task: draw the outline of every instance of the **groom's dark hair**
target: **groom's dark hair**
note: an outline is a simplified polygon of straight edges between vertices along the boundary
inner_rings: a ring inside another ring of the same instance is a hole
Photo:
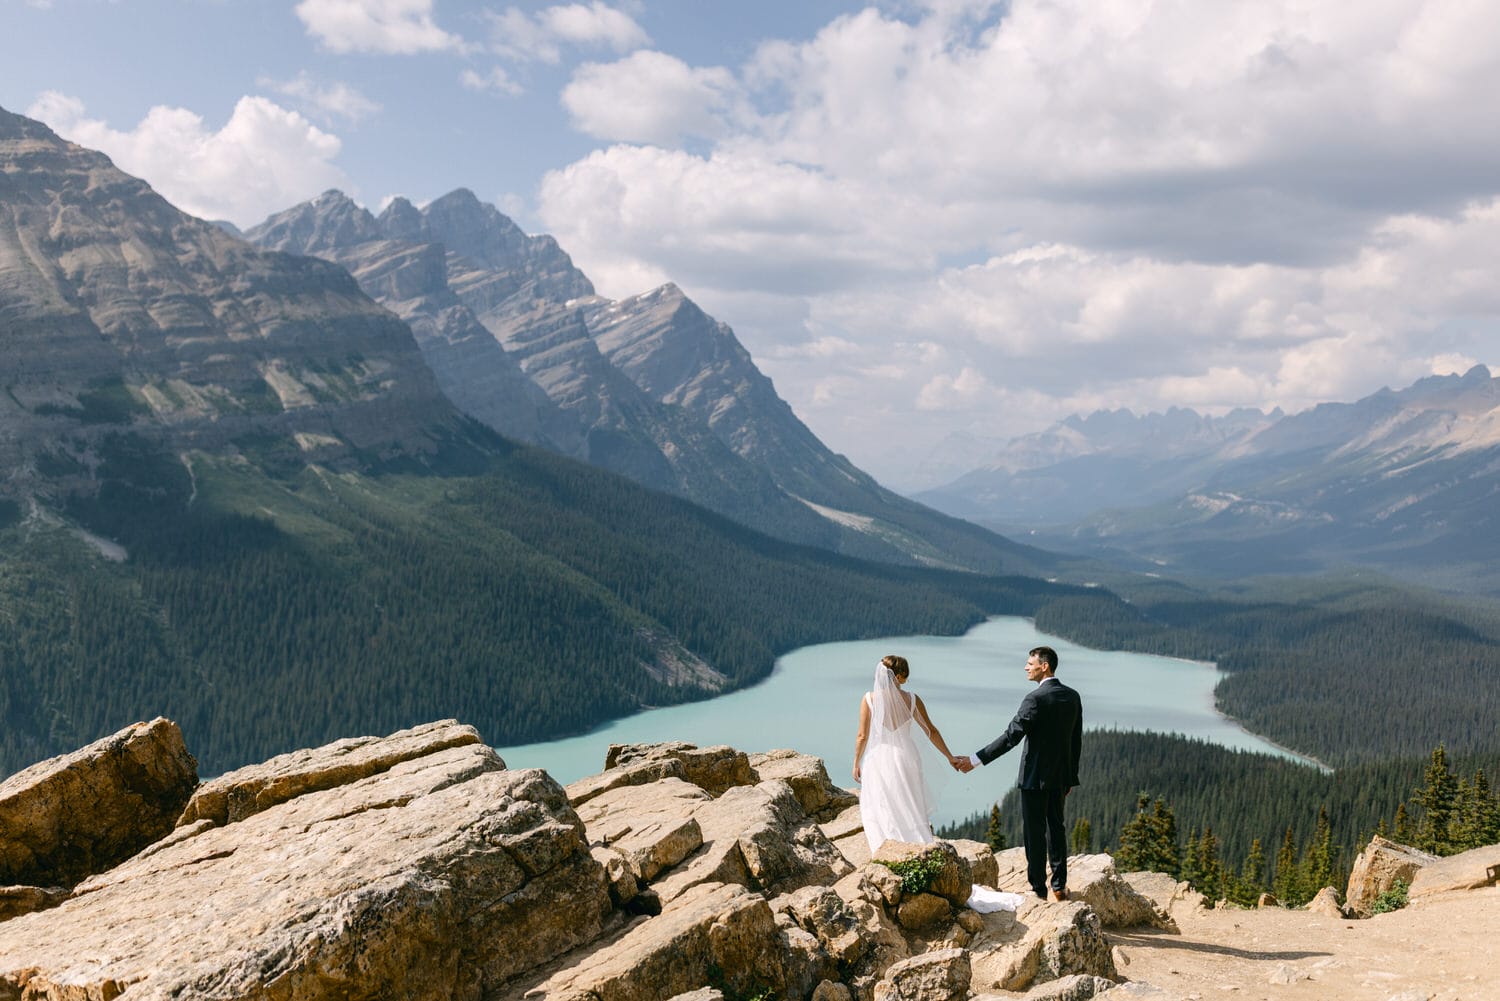
[[[1055,673],[1059,660],[1057,653],[1053,648],[1046,646],[1040,646],[1029,651],[1028,656],[1035,656],[1047,665],[1049,672]]]

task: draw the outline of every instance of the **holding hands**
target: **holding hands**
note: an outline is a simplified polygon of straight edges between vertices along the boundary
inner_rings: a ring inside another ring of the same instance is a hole
[[[958,755],[950,755],[949,758],[950,763],[954,769],[962,773],[967,773],[973,769],[972,761],[966,756]]]

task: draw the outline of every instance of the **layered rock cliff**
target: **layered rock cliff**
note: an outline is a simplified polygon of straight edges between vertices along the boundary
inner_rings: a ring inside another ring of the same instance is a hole
[[[270,435],[325,463],[429,456],[463,421],[439,389],[404,324],[367,298],[343,269],[315,259],[262,251],[212,225],[179,212],[142,182],[117,170],[105,156],[64,141],[40,123],[0,110],[0,384],[0,459],[9,473],[0,489],[17,496],[90,490],[107,439],[136,435],[179,454],[194,448],[224,449]]]

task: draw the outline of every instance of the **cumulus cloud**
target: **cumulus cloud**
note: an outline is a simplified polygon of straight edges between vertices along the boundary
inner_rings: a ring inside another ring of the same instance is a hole
[[[1500,104],[1474,99],[1500,89],[1500,56],[1482,6],[1459,0],[1403,0],[1363,7],[1246,0],[1193,10],[1129,0],[930,0],[902,19],[874,7],[834,20],[809,40],[767,42],[739,67],[695,67],[647,52],[577,73],[564,101],[579,128],[617,144],[549,174],[539,189],[539,216],[589,274],[669,274],[707,307],[781,296],[795,324],[729,319],[796,407],[811,414],[856,399],[875,374],[844,354],[825,358],[798,349],[834,338],[907,368],[898,385],[881,382],[896,436],[938,435],[956,422],[1019,433],[1056,418],[1054,403],[1133,407],[1305,406],[1425,376],[1440,357],[1485,358],[1484,331],[1500,321],[1500,285],[1487,273],[1500,248]],[[943,342],[950,357],[929,363],[915,347]]]
[[[553,65],[561,61],[565,45],[585,49],[606,49],[622,53],[650,44],[649,36],[634,19],[617,7],[595,0],[589,4],[577,3],[551,6],[531,14],[513,6],[499,13],[490,13],[492,49],[498,54],[517,61],[537,61]]]
[[[156,106],[133,129],[123,132],[87,115],[83,102],[63,94],[47,91],[26,111],[72,142],[105,152],[122,171],[148,179],[154,189],[182,210],[206,219],[226,219],[244,228],[289,205],[305,200],[328,188],[349,186],[342,170],[333,162],[341,147],[339,138],[316,127],[300,114],[261,97],[241,97],[228,121],[218,130],[211,129],[198,114],[183,108]]]
[[[726,118],[736,101],[737,86],[731,73],[722,68],[693,68],[681,60],[661,52],[642,50],[612,64],[588,64],[580,67],[562,93],[562,102],[577,129],[603,140],[659,144],[671,144],[686,136],[716,138],[727,130]]]
[[[326,123],[339,119],[352,125],[378,113],[382,107],[353,87],[343,82],[319,83],[304,72],[291,80],[277,81],[266,78],[259,80],[259,84],[296,101],[307,111]]]
[[[457,48],[462,40],[437,26],[432,17],[433,0],[301,0],[294,10],[309,33],[328,49],[338,53],[355,52],[407,54]]]

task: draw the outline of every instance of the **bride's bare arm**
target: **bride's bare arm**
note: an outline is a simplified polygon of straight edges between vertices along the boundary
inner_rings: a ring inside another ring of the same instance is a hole
[[[871,717],[871,712],[868,697],[861,697],[859,724],[854,755],[853,777],[856,782],[861,782],[861,763],[869,732]]]

